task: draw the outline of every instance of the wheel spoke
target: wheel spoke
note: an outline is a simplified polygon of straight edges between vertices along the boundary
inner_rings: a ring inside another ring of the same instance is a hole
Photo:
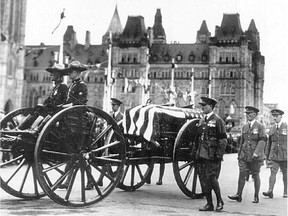
[[[32,166],[32,173],[33,177],[34,189],[35,194],[39,194],[38,188],[37,175],[35,170],[35,166]]]
[[[84,168],[82,167],[80,168],[81,174],[81,201],[84,202],[86,201],[85,192],[85,177]]]
[[[115,141],[111,143],[98,148],[94,150],[91,150],[91,152],[95,153],[106,149],[120,144],[122,143],[119,141]]]
[[[140,168],[138,164],[136,166],[138,172],[141,179],[142,182],[144,179],[144,177]]]
[[[12,174],[10,177],[5,183],[8,184],[10,181],[23,166],[25,162],[25,157],[21,162],[17,167],[17,168]]]
[[[186,186],[190,178],[193,168],[191,165],[188,170],[184,179],[184,182],[183,182],[185,186]]]
[[[134,186],[135,170],[135,165],[132,165],[131,168],[131,186]]]
[[[78,167],[75,169],[73,169],[72,176],[69,182],[68,187],[65,198],[65,200],[69,200],[69,198],[71,194],[72,189],[76,176],[77,173],[79,169]]]
[[[97,142],[102,138],[104,138],[104,135],[107,133],[109,133],[107,132],[111,129],[112,125],[107,126],[98,136],[97,136],[95,140],[91,145],[93,148]]]
[[[188,162],[179,167],[179,171],[180,171],[188,166],[192,166],[190,165],[194,164],[194,161],[189,161],[191,162]]]
[[[93,185],[95,188],[98,194],[98,196],[99,194],[101,198],[102,197],[102,193],[99,187],[91,173],[90,169],[88,169],[86,170],[88,177],[89,175],[88,179],[89,178],[92,180],[93,184]]]
[[[16,162],[16,161],[21,159],[25,157],[22,155],[19,156],[13,159],[1,164],[0,167],[1,168],[5,166],[13,163]]]
[[[54,170],[59,171],[57,172],[61,174],[61,175],[65,173],[57,167],[60,167],[68,163],[66,162],[65,162],[57,164],[54,165],[48,162],[47,161],[47,165],[49,165],[49,168],[43,169],[44,174],[45,172],[49,172],[49,171]]]
[[[122,183],[123,183],[128,171],[130,165],[128,164],[125,168],[124,172],[120,181]]]
[[[28,163],[26,171],[23,177],[22,184],[21,184],[19,192],[23,193],[22,192],[23,188],[27,178],[29,171],[31,167]]]

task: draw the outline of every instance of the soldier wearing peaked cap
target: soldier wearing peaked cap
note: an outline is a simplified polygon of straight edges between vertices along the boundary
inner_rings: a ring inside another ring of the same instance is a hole
[[[118,122],[123,119],[123,114],[120,110],[120,107],[122,103],[121,101],[115,98],[111,98],[111,102],[112,110],[111,115],[116,122]]]
[[[202,191],[206,197],[207,203],[204,207],[200,208],[199,211],[214,211],[214,207],[212,197],[212,191],[213,189],[216,195],[217,201],[216,211],[220,211],[223,209],[224,203],[222,199],[221,194],[218,178],[220,173],[221,168],[221,164],[226,147],[227,143],[225,123],[213,110],[217,102],[215,99],[206,97],[201,97],[202,101],[199,103],[202,107],[205,117],[199,121],[199,125],[197,131],[197,138],[192,150],[192,155],[197,161],[197,168],[201,185]]]
[[[263,196],[268,196],[269,198],[273,198],[273,191],[276,180],[276,175],[279,169],[281,170],[283,177],[284,188],[283,197],[287,199],[287,123],[282,121],[282,116],[284,113],[282,110],[278,109],[271,110],[271,114],[275,123],[276,124],[272,125],[269,131],[269,136],[268,145],[266,153],[268,160],[271,161],[270,170],[271,173],[269,179],[269,189],[267,192],[263,192]]]
[[[264,161],[265,156],[264,152],[266,144],[266,140],[265,127],[258,121],[256,119],[259,109],[252,106],[246,106],[245,109],[246,117],[248,121],[247,123],[243,125],[242,129],[242,133],[240,139],[240,148],[238,154],[239,175],[238,180],[238,187],[236,195],[228,196],[228,198],[241,202],[242,200],[242,192],[245,185],[245,177],[249,175],[250,171],[252,172],[252,176],[254,181],[254,196],[253,203],[259,203],[260,178],[260,169],[263,164],[263,159]]]

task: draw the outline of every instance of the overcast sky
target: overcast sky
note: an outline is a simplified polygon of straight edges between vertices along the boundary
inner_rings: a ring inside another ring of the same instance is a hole
[[[172,41],[177,41],[181,43],[195,43],[196,39],[196,34],[200,27],[203,20],[206,20],[207,26],[213,37],[216,25],[220,26],[222,19],[224,13],[239,13],[243,32],[247,30],[252,19],[254,19],[257,28],[260,33],[260,48],[261,52],[265,57],[265,72],[264,103],[278,103],[280,108],[285,111],[288,116],[288,98],[286,95],[288,83],[288,71],[287,67],[288,59],[288,47],[287,43],[288,25],[288,12],[287,0],[175,0],[66,0],[27,0],[26,38],[25,45],[38,45],[42,42],[46,45],[54,45],[59,44],[68,25],[73,25],[77,35],[78,43],[84,44],[86,31],[91,31],[91,44],[101,44],[102,36],[106,33],[117,3],[118,12],[124,29],[128,16],[142,15],[144,18],[146,28],[154,26],[154,18],[157,8],[161,8],[163,26],[165,30],[168,44]],[[60,19],[60,14],[65,7],[65,17],[62,21],[59,28],[52,35],[51,33],[58,24]]]

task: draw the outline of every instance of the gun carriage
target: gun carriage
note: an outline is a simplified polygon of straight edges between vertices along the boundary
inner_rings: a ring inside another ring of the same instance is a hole
[[[5,116],[1,122],[1,145],[2,161],[0,165],[1,172],[0,177],[1,188],[13,196],[26,199],[37,199],[47,195],[54,201],[62,205],[78,207],[94,204],[105,198],[117,187],[126,191],[134,191],[144,185],[147,178],[151,173],[155,163],[172,163],[174,175],[178,186],[186,196],[191,197],[196,191],[201,189],[197,180],[197,173],[195,169],[195,163],[190,155],[191,149],[195,140],[197,125],[202,114],[195,109],[155,105],[139,106],[126,110],[122,121],[117,124],[109,114],[95,107],[78,105],[58,111],[48,122],[36,128],[25,130],[17,130],[17,125],[29,114],[33,113],[33,108],[24,108],[13,111]],[[92,190],[86,190],[85,186],[89,181],[93,186]],[[68,187],[60,190],[60,185],[68,181]]]

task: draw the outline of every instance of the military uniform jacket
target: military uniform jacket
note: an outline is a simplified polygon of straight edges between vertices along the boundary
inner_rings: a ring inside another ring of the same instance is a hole
[[[71,85],[69,87],[68,95],[67,99],[66,104],[72,103],[74,105],[81,105],[86,104],[87,100],[88,89],[87,88],[86,84],[79,78],[77,79],[72,81]]]
[[[264,152],[266,143],[266,139],[265,128],[260,122],[256,121],[255,121],[251,128],[249,128],[249,123],[245,124],[242,128],[242,133],[240,139],[240,147],[238,155],[238,159],[243,160],[248,162],[252,162],[252,160],[256,161],[256,160],[260,161],[264,159],[265,158],[265,154]],[[253,157],[254,152],[258,157]]]
[[[224,121],[216,114],[214,112],[205,122],[204,118],[200,120],[198,130],[197,128],[198,141],[196,145],[199,145],[196,149],[196,159],[198,158],[202,158],[210,160],[222,160],[223,158],[223,154],[225,153],[226,145],[227,145],[226,130]]]
[[[53,109],[57,107],[57,105],[63,104],[66,101],[67,97],[68,89],[67,85],[63,83],[58,83],[53,89],[49,96],[45,100],[43,103],[43,106],[47,107],[49,109]]]
[[[274,125],[270,128],[269,137],[269,143],[270,151],[268,157],[269,160],[280,161],[287,161],[287,123],[282,122],[279,128],[277,130],[276,125]]]
[[[123,113],[119,112],[118,112],[116,116],[112,115],[115,113],[111,112],[110,114],[115,121],[118,122],[122,120],[123,118]]]

